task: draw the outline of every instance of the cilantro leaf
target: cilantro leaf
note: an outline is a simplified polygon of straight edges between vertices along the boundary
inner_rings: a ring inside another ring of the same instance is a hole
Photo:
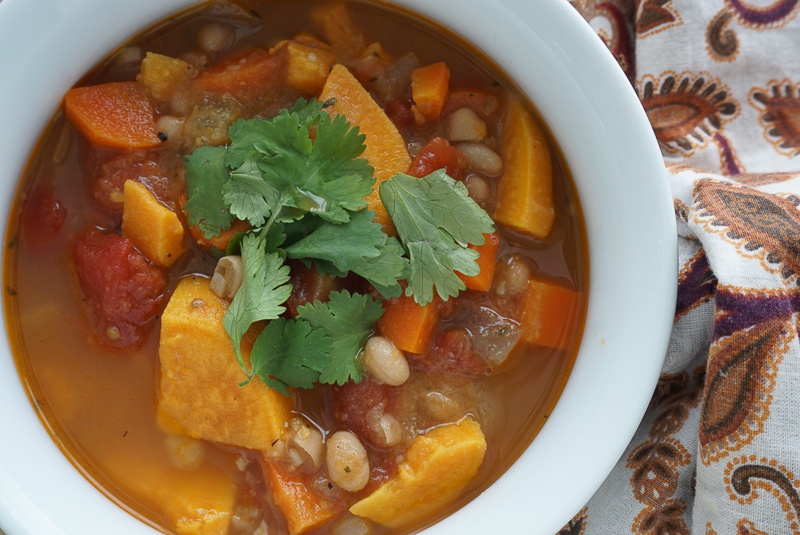
[[[443,300],[455,296],[466,287],[454,271],[474,276],[479,270],[476,261],[479,253],[467,248],[468,244],[480,245],[485,241],[483,234],[494,232],[494,223],[485,211],[470,198],[464,185],[449,177],[444,170],[439,170],[419,179],[403,174],[399,174],[381,184],[379,191],[381,199],[398,232],[399,237],[410,259],[410,272],[406,295],[413,295],[417,302],[424,305],[433,300],[435,290]]]
[[[221,231],[229,228],[234,218],[223,200],[222,187],[229,180],[230,174],[224,162],[226,151],[225,147],[217,147],[205,146],[197,149],[192,154],[185,157],[186,183],[187,201],[183,207],[187,212],[187,220],[190,225],[197,226],[208,239],[219,235]]]
[[[300,219],[294,221],[290,224],[284,225],[286,236],[285,244],[288,246],[301,240],[310,234],[320,226],[327,223],[320,218],[316,217],[312,214],[307,213]]]
[[[284,263],[282,256],[275,252],[269,253],[265,252],[266,242],[255,234],[247,234],[242,238],[241,247],[244,274],[242,284],[231,303],[223,318],[223,324],[232,341],[237,360],[248,377],[252,377],[252,372],[248,371],[241,353],[241,339],[254,322],[276,318],[286,310],[283,304],[289,297],[292,289],[289,280],[289,268]]]
[[[320,370],[325,369],[328,356],[332,351],[333,343],[324,330],[312,328],[309,322],[302,320],[288,320],[284,318],[279,318],[269,322],[255,341],[251,354],[253,373],[258,374],[269,387],[288,395],[288,387],[310,388],[319,380]]]
[[[239,219],[246,220],[254,227],[262,227],[275,208],[281,205],[281,192],[272,184],[262,179],[260,168],[253,162],[248,161],[234,171],[230,173],[230,178],[222,187],[222,193],[224,201],[229,207],[230,212]]]
[[[334,274],[343,275],[350,271],[362,276],[375,285],[386,287],[398,285],[397,281],[407,276],[407,260],[402,256],[404,252],[395,239],[388,237],[382,230],[380,224],[374,222],[375,213],[365,209],[352,214],[350,221],[340,224],[324,223],[303,238],[286,248],[286,253],[290,258],[324,260],[332,264]]]
[[[227,167],[235,169],[242,166],[247,162],[256,159],[258,155],[255,147],[261,140],[269,135],[269,124],[266,120],[259,118],[251,119],[240,119],[234,122],[229,128],[228,135],[231,142],[227,149],[224,161]]]
[[[329,199],[329,205],[317,214],[324,219],[334,222],[346,222],[349,218],[347,211],[354,212],[366,206],[365,196],[371,193],[375,180],[372,175],[373,170],[366,160],[358,157],[363,153],[365,136],[359,133],[358,127],[351,128],[345,117],[340,115],[332,118],[326,115],[318,124],[316,139],[307,164],[314,171],[306,173],[307,179],[302,187],[315,192],[323,198]]]
[[[369,281],[379,292],[385,298],[399,297],[402,293],[402,288],[398,282],[408,278],[410,273],[410,266],[407,258],[403,256],[405,252],[399,241],[393,237],[388,237],[380,256],[373,259],[368,259],[360,265],[353,267],[352,271]],[[399,275],[395,276],[399,271]]]
[[[343,384],[351,379],[357,382],[362,379],[362,371],[359,365],[358,356],[366,340],[373,333],[373,325],[383,314],[382,302],[367,295],[350,293],[345,291],[331,293],[328,302],[316,302],[298,307],[298,318],[304,319],[314,327],[325,333],[332,341],[332,348],[328,359],[320,371],[319,381],[328,384]]]
[[[274,184],[284,194],[283,205],[314,213],[324,219],[336,222],[349,221],[349,213],[367,205],[363,197],[370,193],[375,180],[372,176],[372,169],[364,159],[354,159],[363,152],[365,136],[350,128],[344,117],[338,116],[334,119],[324,113],[312,116],[317,123],[316,138],[312,144],[307,124],[303,124],[302,115],[285,110],[268,122],[269,127],[261,131],[266,135],[255,146],[259,156],[259,166],[264,180]]]
[[[238,121],[228,130],[231,143],[226,155],[225,162],[231,169],[231,182],[225,185],[224,199],[236,216],[247,220],[255,227],[262,226],[272,214],[280,211],[282,206],[300,208],[307,203],[302,198],[296,199],[293,173],[306,162],[312,146],[307,124],[303,124],[297,114],[292,114],[287,110],[283,110],[270,121],[259,118]]]

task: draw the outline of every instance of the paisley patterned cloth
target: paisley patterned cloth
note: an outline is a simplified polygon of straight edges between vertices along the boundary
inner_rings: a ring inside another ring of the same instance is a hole
[[[658,387],[639,430],[604,485],[558,535],[631,534],[642,535],[800,535],[800,273],[800,0],[571,0],[616,57],[636,89],[654,129],[669,171],[679,234],[679,287],[673,334]]]

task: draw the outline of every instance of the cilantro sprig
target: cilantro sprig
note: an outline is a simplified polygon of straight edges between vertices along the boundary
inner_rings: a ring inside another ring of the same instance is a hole
[[[373,170],[362,157],[365,137],[341,116],[330,117],[320,102],[302,100],[270,119],[237,120],[229,129],[230,145],[222,147],[201,147],[185,158],[188,223],[198,227],[209,240],[229,228],[235,219],[247,220],[252,229],[232,239],[228,254],[241,253],[244,267],[243,283],[222,319],[248,383],[256,375],[273,388],[286,394],[291,387],[308,388],[317,382],[333,384],[361,380],[360,350],[383,312],[381,301],[369,295],[332,292],[327,303],[316,302],[299,307],[297,317],[290,319],[283,317],[291,290],[287,258],[314,264],[318,271],[335,276],[360,275],[386,298],[402,294],[401,280],[409,279],[405,292],[422,305],[432,301],[436,292],[443,300],[457,295],[465,286],[455,272],[471,275],[478,273],[477,253],[466,246],[483,244],[484,234],[494,231],[492,219],[468,196],[465,186],[439,171],[420,179],[401,174],[380,184],[379,194],[398,231],[399,239],[386,235],[363,199],[374,187]],[[241,343],[244,335],[255,323],[268,321],[253,345],[249,363],[243,358]]]
[[[434,297],[434,288],[443,300],[457,296],[465,287],[464,282],[455,274],[456,270],[468,276],[478,275],[479,269],[477,263],[478,253],[466,245],[482,245],[485,240],[484,234],[494,232],[494,223],[486,212],[469,197],[466,186],[448,176],[444,170],[438,170],[420,179],[399,173],[392,179],[381,184],[379,190],[381,199],[397,229],[410,261],[410,275],[406,291],[407,295],[413,295],[419,304],[430,303]]]

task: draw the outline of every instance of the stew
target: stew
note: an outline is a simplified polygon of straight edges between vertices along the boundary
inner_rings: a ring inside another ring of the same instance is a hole
[[[423,529],[459,508],[501,476],[534,438],[555,403],[569,373],[581,336],[588,282],[588,260],[579,202],[557,148],[528,102],[487,58],[448,30],[404,12],[369,2],[266,2],[212,3],[167,20],[116,51],[65,95],[63,107],[43,135],[20,182],[5,268],[7,324],[22,378],[45,425],[80,472],[129,512],[165,533],[239,534],[290,533],[375,534]]]

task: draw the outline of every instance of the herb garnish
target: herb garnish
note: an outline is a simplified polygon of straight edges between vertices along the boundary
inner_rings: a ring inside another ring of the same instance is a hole
[[[444,170],[439,170],[419,179],[400,173],[392,179],[381,184],[379,189],[380,197],[396,228],[410,260],[410,274],[406,294],[414,296],[417,303],[424,304],[432,301],[434,286],[442,300],[457,296],[465,287],[464,283],[453,271],[458,271],[468,276],[478,275],[479,269],[476,260],[479,255],[475,250],[466,248],[468,244],[482,245],[485,241],[484,234],[494,231],[493,221],[469,196],[466,186],[448,176]]]
[[[332,292],[329,302],[301,305],[295,319],[282,318],[291,290],[287,258],[313,263],[319,272],[342,277],[352,272],[368,280],[385,298],[402,294],[401,280],[409,279],[405,292],[422,305],[434,300],[434,290],[445,300],[466,288],[453,270],[469,275],[478,274],[477,254],[466,245],[480,245],[494,226],[488,215],[468,196],[465,186],[439,171],[420,179],[401,174],[381,184],[380,196],[398,230],[399,240],[385,234],[364,201],[375,183],[371,168],[362,157],[365,136],[340,116],[330,117],[319,101],[299,99],[295,105],[269,120],[259,118],[237,121],[229,128],[230,146],[199,148],[185,158],[188,223],[197,226],[208,239],[217,236],[237,218],[248,221],[252,229],[231,241],[228,254],[241,252],[245,271],[243,283],[222,320],[248,382],[256,374],[271,387],[286,394],[291,387],[310,388],[316,381],[330,384],[362,379],[358,354],[383,312],[381,301],[369,295]],[[254,323],[269,320],[252,347],[249,368],[241,353],[241,339]]]

